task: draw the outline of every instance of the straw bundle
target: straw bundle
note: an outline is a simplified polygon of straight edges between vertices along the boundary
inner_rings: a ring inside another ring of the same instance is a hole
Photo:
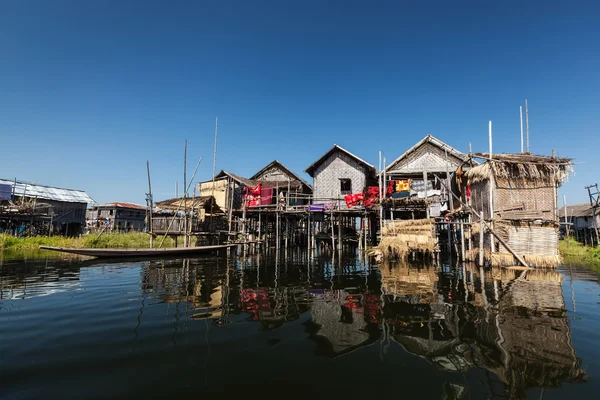
[[[394,236],[384,236],[381,241],[378,247],[382,254],[386,258],[403,258],[412,252],[428,253],[434,251],[436,244],[436,239],[431,235],[405,234],[401,234]]]
[[[433,231],[435,220],[433,219],[418,219],[416,220],[401,220],[387,221],[383,229],[383,236],[394,236],[398,234],[411,234],[411,233],[427,235],[429,234],[433,235]]]

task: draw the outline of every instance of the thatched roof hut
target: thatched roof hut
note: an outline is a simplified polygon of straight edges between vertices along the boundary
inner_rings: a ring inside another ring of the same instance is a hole
[[[496,154],[491,157],[486,153],[478,153],[473,156],[486,160],[483,164],[474,167],[465,173],[465,184],[469,187],[471,195],[469,203],[471,209],[477,211],[476,218],[478,213],[484,220],[493,221],[494,229],[513,249],[530,263],[540,266],[555,266],[560,260],[558,253],[558,188],[567,178],[572,169],[571,159],[527,154]],[[504,247],[486,235],[484,249],[489,250],[488,259],[494,264],[514,264],[514,259]]]

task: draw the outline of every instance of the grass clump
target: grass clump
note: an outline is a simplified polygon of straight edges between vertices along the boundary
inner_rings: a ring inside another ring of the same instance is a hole
[[[76,248],[149,248],[149,235],[142,232],[130,232],[126,233],[104,233],[99,237],[93,234],[78,237],[48,236],[16,237],[5,234],[0,234],[0,251],[7,250],[37,250],[41,246],[63,247]],[[162,246],[164,248],[171,247],[175,247],[175,240],[167,236]],[[154,247],[158,247],[162,240],[162,236],[154,239]],[[194,245],[194,237],[191,244]]]
[[[574,259],[590,264],[594,266],[600,266],[600,249],[586,246],[572,238],[567,238],[560,241],[559,244],[559,250],[562,255],[573,260]]]

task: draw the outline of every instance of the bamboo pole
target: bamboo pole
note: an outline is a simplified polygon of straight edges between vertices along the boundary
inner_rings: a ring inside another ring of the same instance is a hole
[[[530,151],[529,131],[528,114],[528,102],[526,98],[525,102],[526,112],[526,152],[529,153]]]
[[[343,218],[341,214],[339,214],[338,217],[338,250],[340,253],[343,249],[342,232],[342,220]]]
[[[524,151],[524,147],[523,128],[523,123],[522,106],[520,106],[520,149],[522,154]]]
[[[331,211],[330,220],[331,229],[332,239],[332,252],[335,253],[335,240],[334,223],[333,211]]]
[[[174,216],[171,220],[168,226],[164,236],[159,246],[159,248],[161,248],[175,219],[183,203],[183,197],[179,204]],[[202,157],[200,157],[193,174],[191,181],[193,181],[199,166],[202,160]],[[189,190],[189,185],[186,189],[184,186],[186,194]]]
[[[484,259],[484,247],[483,249],[484,243],[484,224],[483,219],[484,218],[480,217],[480,221],[479,244],[479,265],[483,267]]]
[[[188,223],[187,218],[187,190],[183,193],[184,209],[184,229],[185,233],[184,240],[184,247],[188,247],[187,227]],[[184,166],[183,171],[184,181],[184,187],[187,187],[188,183],[187,182],[187,140],[185,140],[184,149]]]
[[[489,202],[490,222],[493,230],[494,224],[494,212],[493,201],[494,197],[493,193],[495,182],[495,178],[494,180],[492,176],[489,181]],[[492,158],[492,121],[489,121],[489,155],[490,161]],[[491,253],[495,253],[495,247],[494,236],[490,232],[490,249]]]
[[[149,225],[149,229],[150,239],[149,244],[150,248],[153,248],[153,199],[151,185],[151,180],[150,173],[149,162],[147,159],[147,167],[148,185],[149,191],[148,195],[149,205],[149,219],[148,217]]]
[[[430,213],[428,199],[427,179],[427,172],[425,164],[424,166],[423,173],[424,191],[426,210],[426,218],[428,218],[430,217]]]
[[[461,261],[464,262],[465,260],[465,248],[464,229],[464,222],[461,221],[460,226],[461,244]]]
[[[379,188],[379,195],[380,201],[379,205],[380,223],[380,241],[383,234],[383,204],[382,199],[383,201],[382,186],[382,181],[383,177],[382,172],[382,153],[380,150],[379,155],[379,174],[378,178]]]
[[[216,117],[215,124],[214,148],[213,161],[212,187],[212,196],[214,200],[215,186],[215,181],[217,153],[217,147],[218,125],[218,117]],[[211,216],[211,232],[215,231],[214,230],[214,220],[213,216],[214,212],[214,202],[211,202],[211,206],[210,210]]]

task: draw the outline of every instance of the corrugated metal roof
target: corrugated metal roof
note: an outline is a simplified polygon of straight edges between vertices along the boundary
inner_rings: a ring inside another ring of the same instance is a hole
[[[591,217],[593,214],[593,209],[589,203],[585,204],[569,205],[567,207],[567,218],[576,217]],[[559,209],[558,213],[561,218],[564,218],[565,211],[564,206]],[[600,210],[598,213],[600,214]]]
[[[85,191],[72,189],[59,188],[25,182],[10,180],[0,179],[0,184],[6,184],[14,186],[14,194],[18,196],[22,196],[26,197],[57,201],[79,203],[93,204],[96,203]]]
[[[109,208],[122,208],[131,209],[142,210],[146,211],[148,208],[147,206],[139,205],[134,203],[120,202],[110,202],[112,203],[108,203],[104,204],[98,206],[100,207]]]

